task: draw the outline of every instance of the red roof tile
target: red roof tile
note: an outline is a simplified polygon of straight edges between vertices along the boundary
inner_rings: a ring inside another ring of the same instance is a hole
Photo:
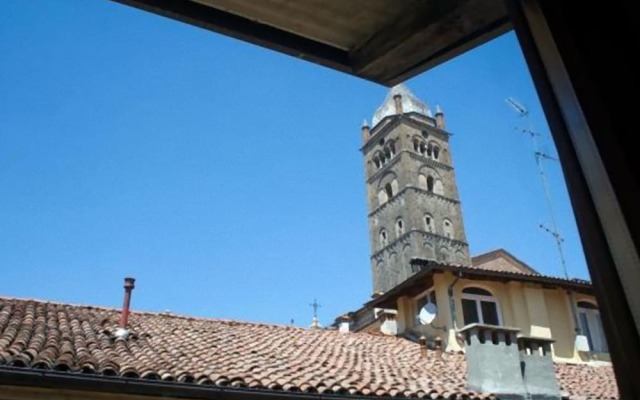
[[[537,271],[508,252],[503,249],[497,249],[492,251],[488,252],[472,257],[472,264],[468,267],[470,268],[502,272],[508,272],[529,275],[540,275]]]
[[[245,387],[270,390],[386,396],[462,399],[492,399],[490,394],[477,394],[466,390],[464,355],[445,353],[441,359],[429,350],[427,358],[421,358],[418,344],[399,338],[376,336],[363,333],[340,333],[334,330],[310,330],[294,327],[232,321],[182,317],[165,314],[133,312],[130,317],[130,336],[125,340],[113,338],[119,319],[119,310],[26,300],[0,298],[0,367],[5,366],[119,376],[133,378],[186,382],[202,385]],[[617,392],[611,367],[558,366],[557,373],[563,390],[573,397],[616,398]]]

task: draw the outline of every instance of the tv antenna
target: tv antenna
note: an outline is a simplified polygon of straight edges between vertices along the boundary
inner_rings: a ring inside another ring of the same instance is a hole
[[[519,116],[526,119],[526,128],[516,128],[529,135],[531,138],[536,163],[540,177],[547,204],[551,225],[548,227],[541,223],[539,227],[551,235],[555,240],[558,250],[563,274],[566,279],[569,279],[564,255],[563,246],[564,239],[561,235],[557,227],[555,215],[544,169],[542,160],[553,161],[558,161],[558,159],[543,152],[539,149],[537,137],[541,135],[532,129],[529,112],[526,107],[513,98],[508,96],[506,103],[517,112]]]

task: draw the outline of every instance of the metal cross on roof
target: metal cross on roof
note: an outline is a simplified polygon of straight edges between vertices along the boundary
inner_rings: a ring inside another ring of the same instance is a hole
[[[317,309],[321,307],[321,303],[320,305],[315,298],[314,299],[313,303],[310,303],[309,306],[313,307],[314,311],[313,317],[316,318],[317,318]]]

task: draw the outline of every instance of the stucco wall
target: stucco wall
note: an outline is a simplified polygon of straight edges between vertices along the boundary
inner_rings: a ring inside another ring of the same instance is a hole
[[[398,305],[403,309],[402,314],[406,328],[415,332],[424,332],[425,336],[439,335],[444,338],[447,351],[462,351],[465,345],[456,337],[456,329],[464,327],[461,299],[462,289],[472,286],[482,288],[492,293],[496,298],[500,309],[503,325],[519,328],[522,335],[551,338],[556,340],[552,347],[554,359],[558,361],[576,362],[589,360],[594,354],[581,354],[574,350],[575,334],[575,324],[570,305],[570,299],[566,290],[559,288],[548,289],[537,284],[518,282],[499,282],[458,279],[450,272],[435,274],[433,278],[438,308],[438,314],[432,325],[443,326],[446,330],[439,331],[431,327],[417,327],[415,321],[416,310],[413,299],[405,297]],[[453,289],[455,312],[455,324],[452,318],[452,312],[447,289],[455,282]],[[573,302],[585,300],[595,302],[594,297],[582,294],[575,294]],[[608,360],[608,354],[599,354],[597,359]]]

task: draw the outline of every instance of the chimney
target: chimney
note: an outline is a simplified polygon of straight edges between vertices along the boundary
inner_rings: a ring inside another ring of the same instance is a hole
[[[518,344],[524,382],[528,393],[532,394],[532,399],[560,399],[561,397],[556,378],[555,373],[551,350],[551,345],[554,341],[548,338],[526,337],[521,335],[518,339]]]
[[[350,332],[350,323],[351,319],[349,315],[347,314],[343,314],[337,318],[337,322],[339,323],[338,328],[339,332],[346,333]]]
[[[516,335],[520,330],[516,328],[500,327],[475,323],[464,327],[461,331],[465,339],[466,346],[467,376],[468,389],[475,391],[487,393],[495,393],[498,398],[519,399],[525,399],[526,392],[520,367],[520,361]]]
[[[395,105],[396,113],[397,114],[403,114],[402,95],[400,94],[395,94],[393,97]]]
[[[362,128],[362,136],[363,142],[367,143],[366,142],[370,137],[370,127],[366,119],[363,121]]]
[[[438,358],[442,358],[443,350],[443,342],[441,337],[440,336],[436,336],[434,340],[434,348],[436,352],[436,357]]]
[[[124,290],[125,288],[124,298],[121,316],[119,327],[121,329],[126,330],[128,323],[128,319],[130,307],[131,293],[134,288],[135,279],[127,276],[124,280]]]
[[[561,400],[556,380],[550,345],[553,341],[549,339],[518,337],[519,329],[510,327],[487,325],[473,323],[460,330],[466,343],[467,379],[468,390],[497,394],[497,398],[514,400],[527,399]]]
[[[444,114],[439,105],[436,105],[436,114],[435,112],[436,127],[443,130],[445,129],[445,123]]]
[[[388,335],[394,336],[398,334],[397,319],[397,313],[395,310],[387,309],[381,309],[378,315],[382,320],[382,323],[380,329],[383,334]]]
[[[422,358],[426,358],[427,356],[427,341],[424,335],[419,338],[420,354]]]

